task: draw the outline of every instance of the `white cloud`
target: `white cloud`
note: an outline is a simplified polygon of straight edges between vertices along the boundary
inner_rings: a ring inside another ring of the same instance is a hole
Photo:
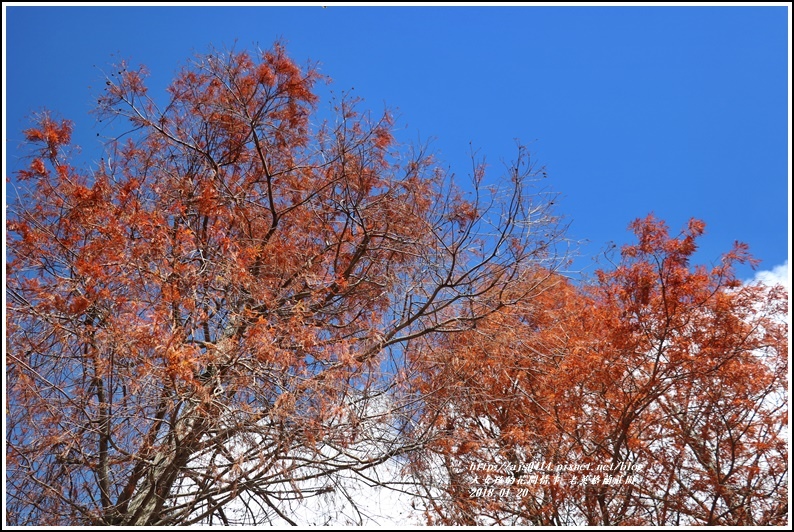
[[[787,259],[783,264],[776,266],[770,270],[766,270],[757,272],[754,278],[749,282],[757,282],[769,285],[773,285],[778,284],[783,285],[790,293],[791,287],[791,275],[789,262]]]
[[[787,260],[782,264],[774,267],[770,270],[766,270],[757,272],[753,279],[746,281],[746,284],[759,284],[769,286],[780,285],[784,287],[788,294],[790,304],[791,300],[791,275],[789,261]],[[790,305],[789,311],[786,315],[779,316],[781,320],[785,321],[790,327],[792,323]],[[759,306],[758,310],[761,310]]]

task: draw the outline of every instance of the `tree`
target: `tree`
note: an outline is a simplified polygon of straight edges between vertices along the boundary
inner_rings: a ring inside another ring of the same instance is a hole
[[[521,283],[531,264],[552,265],[562,232],[550,210],[550,195],[530,189],[538,173],[523,146],[498,187],[485,179],[485,164],[474,162],[471,185],[462,189],[421,149],[399,146],[392,136],[392,117],[359,113],[356,100],[340,99],[330,120],[316,125],[318,98],[312,90],[320,77],[313,67],[299,68],[279,45],[264,53],[212,53],[197,57],[178,73],[162,106],[147,92],[145,69],[121,64],[108,78],[97,108],[99,120],[130,125],[110,143],[98,167],[81,169],[70,164],[71,123],[45,113],[24,133],[32,152],[29,165],[17,174],[8,216],[7,323],[7,506],[9,524],[104,525],[294,522],[298,500],[331,495],[352,500],[339,474],[366,476],[367,470],[421,447],[429,436],[412,429],[422,407],[405,385],[417,347],[469,329],[488,316],[528,296]]]
[[[538,272],[522,281],[543,287],[539,296],[491,315],[471,331],[452,337],[432,355],[417,359],[416,387],[429,397],[428,411],[443,412],[424,421],[438,433],[436,439],[415,457],[419,477],[433,497],[426,511],[431,522],[443,524],[632,525],[781,525],[787,523],[787,332],[787,295],[783,288],[741,284],[734,275],[734,264],[751,260],[744,245],[738,244],[713,268],[689,266],[705,224],[695,219],[677,236],[671,237],[665,224],[651,216],[631,224],[639,242],[622,248],[622,260],[611,271],[599,271],[594,281],[577,286],[558,276]]]

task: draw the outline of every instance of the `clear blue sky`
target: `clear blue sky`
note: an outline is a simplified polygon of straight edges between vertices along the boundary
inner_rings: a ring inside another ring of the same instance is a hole
[[[290,55],[300,63],[316,60],[337,91],[353,87],[371,109],[397,108],[403,140],[436,138],[432,145],[447,166],[465,176],[470,142],[498,171],[502,160],[513,158],[516,138],[529,145],[538,162],[546,165],[551,185],[562,194],[557,210],[571,223],[569,237],[588,240],[575,267],[590,268],[590,258],[610,242],[628,243],[627,223],[652,211],[677,231],[692,216],[705,220],[708,228],[697,261],[713,262],[737,240],[746,241],[767,270],[788,258],[788,115],[788,11],[786,7],[331,7],[6,7],[6,135],[7,173],[17,168],[21,133],[31,112],[46,107],[76,122],[76,138],[88,160],[101,157],[93,117],[88,114],[102,86],[100,69],[122,57],[148,66],[152,73],[149,88],[160,95],[179,65],[194,53],[208,51],[208,47],[265,48],[282,38]]]

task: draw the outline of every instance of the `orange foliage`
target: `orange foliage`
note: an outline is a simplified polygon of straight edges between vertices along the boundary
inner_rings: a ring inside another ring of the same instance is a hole
[[[452,337],[431,356],[414,361],[423,368],[415,386],[430,402],[427,421],[438,433],[433,453],[416,456],[423,464],[423,482],[442,487],[439,498],[451,497],[448,504],[436,504],[429,509],[429,521],[440,524],[661,525],[686,524],[729,525],[780,525],[787,521],[786,384],[787,358],[787,295],[780,289],[737,285],[732,266],[737,261],[750,259],[740,244],[711,269],[688,265],[705,224],[694,219],[679,236],[671,237],[663,223],[650,216],[631,224],[639,243],[623,247],[623,259],[612,271],[599,271],[594,282],[577,285],[541,270],[529,272],[522,283],[533,294],[525,304],[506,308],[467,333]],[[481,497],[459,486],[481,487],[489,476],[511,482],[509,496]],[[562,483],[556,484],[557,466],[586,467],[584,471],[566,473]],[[613,471],[631,472],[636,482],[614,481]],[[482,466],[489,463],[509,466],[497,475]]]
[[[9,206],[7,342],[8,410],[8,522],[19,525],[162,525],[206,522],[212,517],[233,524],[222,506],[237,498],[271,508],[274,494],[288,493],[287,502],[330,492],[340,471],[367,469],[419,444],[392,428],[413,417],[420,404],[390,390],[404,390],[407,355],[417,340],[456,333],[523,296],[511,289],[522,269],[547,259],[546,245],[562,235],[554,218],[530,192],[534,172],[522,147],[510,176],[492,191],[480,190],[478,179],[468,197],[425,153],[398,145],[389,113],[374,118],[346,98],[336,104],[334,120],[322,124],[316,113],[318,71],[295,64],[280,45],[262,53],[212,53],[194,58],[169,86],[167,105],[155,105],[146,86],[146,70],[122,64],[108,78],[96,112],[101,121],[131,125],[97,168],[81,169],[67,165],[72,124],[43,115],[25,134],[33,156],[29,168],[18,175],[16,200]],[[345,452],[326,454],[344,442]],[[534,231],[547,235],[540,247]],[[268,518],[268,511],[245,522]],[[532,225],[524,220],[532,205]]]

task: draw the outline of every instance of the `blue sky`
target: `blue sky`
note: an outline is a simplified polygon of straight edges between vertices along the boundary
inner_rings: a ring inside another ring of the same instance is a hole
[[[627,223],[652,211],[677,231],[691,216],[706,220],[707,230],[697,259],[702,263],[712,263],[737,240],[747,242],[765,270],[785,262],[789,254],[789,204],[788,9],[783,6],[761,7],[338,7],[295,7],[5,7],[5,151],[7,176],[19,167],[21,132],[30,113],[46,107],[76,122],[76,141],[88,161],[102,156],[94,118],[88,114],[102,87],[102,69],[122,57],[151,69],[150,90],[161,95],[176,69],[193,54],[209,47],[268,48],[277,38],[286,43],[288,53],[299,62],[317,61],[337,92],[353,88],[373,111],[396,108],[401,140],[433,139],[432,147],[452,172],[465,177],[471,143],[497,173],[515,154],[515,138],[529,146],[539,164],[546,166],[551,186],[561,194],[557,209],[570,223],[569,238],[584,241],[574,268],[592,271],[592,257],[612,242],[630,242]],[[753,276],[749,269],[739,269],[743,279]]]

